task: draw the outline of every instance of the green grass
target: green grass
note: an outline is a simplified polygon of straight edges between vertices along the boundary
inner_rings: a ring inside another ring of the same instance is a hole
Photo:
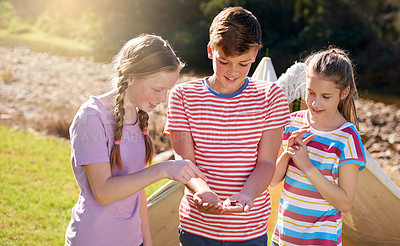
[[[69,162],[70,151],[67,142],[59,139],[44,136],[40,134],[17,131],[5,126],[0,126],[0,171],[0,198],[0,212],[1,216],[0,245],[61,245],[63,241],[63,235],[70,218],[70,212],[73,205],[78,196],[78,191]]]
[[[52,54],[71,57],[82,56],[88,57],[92,56],[98,61],[107,61],[111,55],[111,51],[113,48],[116,49],[117,47],[109,47],[110,50],[105,51],[97,50],[91,45],[87,43],[79,42],[75,40],[56,36],[38,31],[33,31],[22,33],[17,33],[15,34],[3,29],[0,29],[0,45],[8,47],[28,47],[36,52],[48,52]]]
[[[70,148],[67,140],[43,135],[39,133],[30,133],[12,129],[7,126],[0,125],[0,232],[0,245],[63,245],[65,231],[70,219],[71,210],[78,198],[79,190],[74,178],[70,163]],[[150,194],[168,180],[161,180],[146,189],[146,194]]]
[[[29,32],[14,34],[9,33],[7,30],[0,30],[0,37],[9,39],[10,41],[15,40],[28,43],[40,43],[44,45],[42,46],[47,46],[60,48],[68,50],[90,51],[93,48],[89,45],[69,39],[56,36],[41,32]]]

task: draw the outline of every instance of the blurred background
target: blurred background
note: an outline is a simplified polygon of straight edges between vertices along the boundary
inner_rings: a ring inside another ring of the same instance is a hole
[[[29,45],[32,49],[42,51],[51,51],[58,54],[77,56],[92,56],[98,61],[107,62],[119,49],[125,41],[141,33],[155,33],[170,41],[177,53],[188,65],[183,72],[193,72],[200,75],[211,73],[211,65],[206,55],[206,47],[208,40],[208,28],[214,16],[226,6],[240,5],[249,10],[258,18],[263,30],[263,46],[257,61],[267,54],[272,58],[278,76],[296,61],[300,61],[310,52],[333,45],[349,50],[356,67],[358,86],[363,93],[388,93],[396,95],[400,92],[398,84],[400,80],[400,0],[235,0],[121,0],[117,1],[101,0],[4,0],[0,2],[0,46]]]

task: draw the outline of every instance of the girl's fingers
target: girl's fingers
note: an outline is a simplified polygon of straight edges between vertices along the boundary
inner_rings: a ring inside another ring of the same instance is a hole
[[[306,145],[312,140],[316,137],[315,136],[314,134],[309,136],[303,140],[304,144],[306,144]]]
[[[296,131],[294,132],[297,132],[306,133],[311,131],[309,127],[311,126],[308,125],[306,126],[304,126],[300,128]]]
[[[188,179],[184,176],[182,176],[178,179],[179,183],[180,181],[181,183],[186,185],[190,179]]]
[[[295,152],[293,148],[288,148],[287,151],[288,154],[292,156],[296,153]]]
[[[196,169],[195,174],[196,172],[196,177],[201,178],[203,181],[208,182],[208,179],[207,178],[200,170]]]
[[[300,129],[292,133],[292,137],[293,135],[297,137],[298,137],[305,133],[309,133],[310,131],[310,129],[304,129],[300,128]]]
[[[291,135],[288,139],[288,141],[292,141],[298,137],[295,135]]]
[[[300,141],[305,143],[305,145],[309,143],[313,138],[314,140],[315,135],[311,135],[306,138],[303,140],[301,140],[302,136],[302,134],[311,132],[310,131],[310,129],[302,129],[303,127],[298,130],[292,133],[292,134],[288,139],[288,146],[291,146],[296,144],[300,144],[299,140]],[[306,126],[304,128],[308,127],[310,126]]]
[[[193,170],[189,165],[189,168],[186,168],[184,174],[185,176],[186,174],[189,179],[195,177],[196,177],[195,170]]]
[[[293,132],[289,138],[287,139],[293,139],[298,138],[301,134],[298,132]]]
[[[302,136],[302,134],[307,133],[311,132],[310,131],[310,129],[304,129],[300,128],[300,129],[292,133],[290,137],[288,139],[289,146],[291,142],[292,144],[293,142],[290,141],[297,141],[295,140]]]
[[[296,140],[297,145],[302,146],[300,147],[304,147],[307,145],[303,142],[304,141],[298,138]]]
[[[190,179],[194,176],[192,175],[190,175],[190,174],[186,172],[182,175],[183,179],[187,182],[191,180]]]
[[[190,176],[186,174],[187,175],[182,175],[181,178],[183,184],[187,184],[191,178],[192,177],[188,177]]]
[[[192,173],[193,173],[193,176],[191,177],[196,177],[200,178],[206,182],[208,181],[205,175],[189,160],[186,160],[186,161],[188,164],[190,168]]]
[[[291,135],[288,139],[288,146],[292,146],[294,143],[295,139],[299,138],[298,137],[297,135]]]

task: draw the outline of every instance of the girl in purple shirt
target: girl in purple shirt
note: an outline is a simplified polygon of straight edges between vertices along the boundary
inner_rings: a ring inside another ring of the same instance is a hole
[[[71,220],[67,229],[65,239],[65,245],[130,245],[134,246],[143,245],[152,245],[147,212],[147,204],[144,188],[152,183],[164,178],[176,180],[185,184],[193,177],[206,179],[193,163],[188,160],[168,161],[159,163],[145,168],[146,163],[151,163],[154,152],[154,146],[148,134],[148,112],[155,108],[159,103],[166,101],[167,92],[176,82],[183,66],[166,40],[154,35],[142,35],[127,42],[115,58],[114,65],[116,75],[114,79],[115,88],[111,91],[98,97],[92,97],[80,107],[70,128],[71,146],[71,161],[73,170],[80,192],[78,200],[72,211]]]

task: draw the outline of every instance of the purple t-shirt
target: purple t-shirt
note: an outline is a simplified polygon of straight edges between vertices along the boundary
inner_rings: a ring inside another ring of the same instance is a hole
[[[143,240],[141,234],[141,221],[139,213],[139,194],[137,193],[124,199],[103,206],[98,203],[93,194],[84,168],[84,164],[90,164],[104,162],[109,162],[110,155],[114,144],[114,133],[115,119],[100,100],[95,97],[91,97],[88,101],[81,106],[76,115],[70,128],[71,146],[71,160],[73,172],[80,190],[78,201],[72,210],[71,220],[66,232],[66,236],[65,245],[124,245],[137,246],[141,244]],[[139,122],[134,125],[124,125],[121,141],[121,156],[124,169],[115,168],[112,175],[117,176],[129,174],[144,169],[145,165],[145,148],[143,135],[139,127]]]

